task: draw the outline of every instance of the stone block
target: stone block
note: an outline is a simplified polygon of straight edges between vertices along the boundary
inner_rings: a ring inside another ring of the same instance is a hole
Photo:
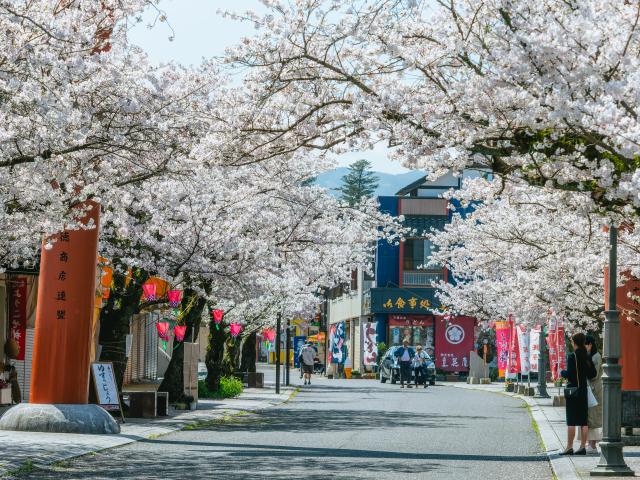
[[[113,417],[105,410],[96,404],[35,404],[21,403],[9,409],[0,419],[0,430],[84,434],[115,434],[120,433],[120,427]]]
[[[491,384],[491,379],[489,378],[481,378],[480,380],[480,384],[486,385],[487,384]]]

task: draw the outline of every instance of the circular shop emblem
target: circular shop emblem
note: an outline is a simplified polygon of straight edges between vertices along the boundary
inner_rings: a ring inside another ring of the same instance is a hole
[[[460,344],[464,340],[465,334],[464,330],[460,326],[455,324],[451,324],[446,330],[445,335],[448,342],[455,345]]]

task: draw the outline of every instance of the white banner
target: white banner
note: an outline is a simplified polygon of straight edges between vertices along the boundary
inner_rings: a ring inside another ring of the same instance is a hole
[[[536,326],[531,332],[530,339],[530,366],[531,372],[538,373],[538,363],[540,355],[540,333],[541,331],[540,326]]]
[[[520,373],[524,375],[528,375],[530,370],[529,339],[529,333],[524,325],[519,325],[517,329],[518,337],[520,360]]]
[[[377,322],[365,322],[361,328],[363,340],[362,342],[363,354],[363,364],[366,366],[376,365],[378,360],[377,337]]]

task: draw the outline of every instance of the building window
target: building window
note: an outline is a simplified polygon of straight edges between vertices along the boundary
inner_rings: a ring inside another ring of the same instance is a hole
[[[408,271],[423,269],[426,269],[426,265],[434,251],[434,247],[431,241],[427,239],[409,239],[405,241],[403,249],[403,270]]]
[[[429,286],[434,282],[438,282],[444,279],[443,268],[438,266],[432,267],[426,267],[429,261],[431,256],[435,251],[435,247],[431,241],[427,239],[409,239],[405,241],[403,249],[403,277],[402,279],[403,285],[412,286]]]

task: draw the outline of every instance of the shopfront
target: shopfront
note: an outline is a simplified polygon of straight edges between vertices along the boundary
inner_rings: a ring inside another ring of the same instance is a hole
[[[422,345],[429,354],[433,354],[435,345],[434,338],[434,331],[435,317],[432,315],[396,315],[388,315],[389,345],[400,345],[407,339],[412,346]]]

